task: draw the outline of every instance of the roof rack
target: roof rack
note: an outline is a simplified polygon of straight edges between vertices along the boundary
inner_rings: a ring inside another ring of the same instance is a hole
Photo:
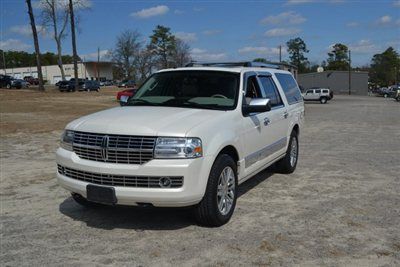
[[[249,61],[239,62],[201,62],[193,61],[189,63],[184,67],[199,67],[204,66],[225,67],[252,67],[269,68],[280,69],[279,65],[260,62],[253,62]]]

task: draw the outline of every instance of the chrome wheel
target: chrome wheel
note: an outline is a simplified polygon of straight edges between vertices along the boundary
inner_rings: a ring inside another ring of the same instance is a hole
[[[293,168],[296,165],[298,153],[298,145],[297,140],[294,136],[292,139],[290,151],[290,163]]]
[[[217,202],[218,208],[221,214],[223,215],[227,215],[230,211],[233,205],[235,196],[235,175],[233,169],[228,166],[224,168],[219,177],[218,183],[217,194]]]

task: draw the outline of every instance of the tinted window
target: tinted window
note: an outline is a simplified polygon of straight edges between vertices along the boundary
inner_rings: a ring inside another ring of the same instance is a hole
[[[328,93],[328,90],[323,90],[323,93]]]
[[[306,94],[307,93],[308,94],[312,94],[313,92],[313,90],[307,90]]]
[[[302,97],[300,91],[296,82],[292,76],[293,75],[281,73],[276,73],[276,76],[278,80],[281,85],[286,97],[289,104],[293,104],[297,102],[302,101]]]
[[[275,85],[275,84],[272,79],[272,78],[265,76],[260,76],[259,78],[263,87],[263,89],[265,93],[266,98],[269,98],[271,102],[271,106],[273,107],[283,105],[283,103]]]
[[[317,94],[321,93],[321,91],[322,90],[318,89],[316,90],[315,91],[316,95]]]

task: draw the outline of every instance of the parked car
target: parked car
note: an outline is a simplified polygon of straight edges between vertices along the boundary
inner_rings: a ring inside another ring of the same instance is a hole
[[[5,88],[10,89],[12,85],[12,83],[13,77],[12,77],[8,75],[0,75],[0,88]]]
[[[26,81],[22,79],[12,79],[11,82],[11,87],[18,89],[24,88],[28,88],[29,87],[29,83]]]
[[[112,86],[113,84],[114,83],[110,80],[106,80],[105,82],[104,80],[104,86]]]
[[[132,88],[136,86],[136,85],[135,81],[131,80],[124,80],[118,84],[118,87],[128,88]]]
[[[305,93],[302,94],[304,101],[320,101],[320,103],[325,104],[329,101],[327,100],[331,100],[333,96],[333,93],[331,93],[331,90],[326,88],[309,88],[311,89],[307,89]]]
[[[68,124],[61,138],[61,146],[56,153],[56,161],[58,165],[57,178],[61,186],[70,191],[74,200],[79,204],[90,207],[94,203],[113,205],[130,205],[172,207],[190,206],[194,208],[196,218],[200,224],[211,226],[221,226],[229,221],[235,209],[239,185],[267,167],[274,164],[275,170],[284,173],[292,173],[296,168],[299,155],[299,136],[303,122],[304,106],[298,85],[290,72],[261,66],[255,67],[248,62],[234,67],[215,67],[210,63],[200,67],[191,67],[162,70],[154,74],[140,87],[135,95],[119,106],[80,118]]]
[[[121,91],[120,90],[117,94],[117,100],[120,101],[121,99],[125,101],[127,98],[131,97],[136,93],[137,89],[138,88],[134,88],[132,89],[128,89]]]
[[[74,91],[70,86],[70,81],[59,81],[58,83],[58,87],[60,92],[69,91]]]
[[[34,78],[33,76],[25,76],[23,79],[29,83],[29,84],[34,85],[38,85],[39,83],[39,82],[38,78]]]
[[[79,83],[79,91],[97,91],[97,93],[100,89],[100,85],[98,81],[92,80],[86,80],[84,81]]]

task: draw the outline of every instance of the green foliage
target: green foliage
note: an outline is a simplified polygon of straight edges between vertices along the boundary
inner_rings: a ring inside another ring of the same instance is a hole
[[[268,61],[264,58],[256,58],[252,61],[255,62],[268,63]]]
[[[328,57],[327,62],[328,62],[327,69],[332,70],[341,70],[343,71],[348,70],[349,66],[348,49],[349,48],[345,45],[340,43],[336,43],[332,48],[332,51],[328,53]]]
[[[392,85],[400,80],[400,57],[398,53],[391,47],[390,47],[380,54],[375,54],[372,59],[370,73],[370,79],[372,83],[378,84],[381,86],[388,86]]]
[[[167,68],[171,66],[173,60],[172,58],[176,49],[176,39],[174,35],[170,32],[170,28],[161,25],[157,25],[156,29],[153,30],[153,34],[150,37],[150,43],[149,48],[152,53],[156,58],[157,63],[158,63],[160,68]]]
[[[298,37],[294,39],[291,39],[286,43],[290,61],[291,64],[297,66],[298,70],[299,73],[303,73],[307,71],[307,67],[309,63],[307,57],[305,57],[305,54],[309,52],[305,43],[301,38]]]
[[[24,51],[4,51],[5,62],[7,68],[14,68],[32,66],[36,66],[36,62],[35,53],[28,53]],[[45,52],[47,53],[41,54],[41,58],[42,66],[57,65],[57,58],[58,58],[56,54],[49,52]],[[62,58],[64,64],[71,64],[73,61],[72,56],[68,55],[63,55]],[[3,64],[3,51],[0,49],[0,64],[1,68],[4,68]]]

